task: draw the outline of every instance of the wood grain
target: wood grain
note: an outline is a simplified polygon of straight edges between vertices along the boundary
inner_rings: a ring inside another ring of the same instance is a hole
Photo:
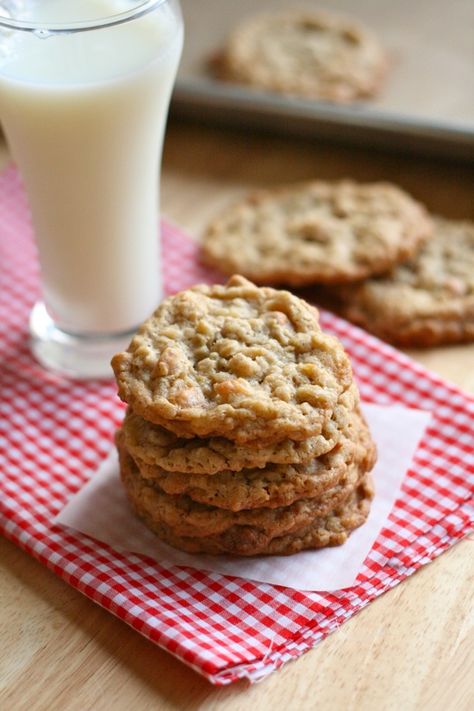
[[[241,711],[245,709],[301,711],[316,708],[321,711],[466,710],[473,708],[474,628],[472,597],[474,578],[473,540],[464,541],[361,612],[319,646],[262,683],[251,687],[244,683],[216,690],[206,681],[71,588],[8,541],[0,540],[0,710],[5,711],[47,711],[212,710]],[[474,218],[472,196],[474,169],[467,166],[396,156],[263,135],[220,131],[210,127],[171,123],[167,136],[162,187],[162,211],[198,239],[208,219],[221,207],[251,187],[313,177],[395,180],[437,212],[450,216]],[[413,357],[470,392],[474,392],[474,345],[412,352]],[[5,148],[0,151],[0,165],[4,165],[7,155]]]

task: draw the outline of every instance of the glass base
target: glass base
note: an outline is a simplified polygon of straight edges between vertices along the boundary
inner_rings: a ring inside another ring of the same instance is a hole
[[[31,348],[34,355],[42,366],[58,374],[77,379],[94,379],[113,378],[113,373],[110,362],[113,355],[126,347],[134,334],[135,330],[105,336],[99,335],[72,335],[61,330],[54,324],[43,303],[39,302],[33,307],[30,317],[29,325]]]

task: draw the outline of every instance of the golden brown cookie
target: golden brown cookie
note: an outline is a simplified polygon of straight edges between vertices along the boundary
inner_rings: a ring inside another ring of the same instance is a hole
[[[350,362],[339,341],[321,331],[315,309],[289,292],[257,287],[242,277],[234,276],[224,285],[200,285],[167,298],[140,328],[126,351],[115,355],[112,361],[120,396],[137,414],[182,436],[223,436],[240,443],[260,440],[261,444],[289,439],[300,440],[320,434],[331,417],[341,394],[352,382]]]
[[[222,437],[184,439],[160,426],[149,422],[128,408],[122,426],[125,447],[135,460],[149,467],[157,467],[164,471],[186,474],[212,475],[224,471],[239,471],[245,468],[264,468],[268,463],[279,464],[303,464],[333,449],[340,437],[342,430],[349,425],[351,416],[359,401],[359,397],[356,385],[352,384],[340,397],[330,420],[324,424],[321,434],[309,438],[301,441],[287,440],[274,444],[262,445],[258,442],[250,446],[243,446]]]
[[[371,279],[358,286],[348,287],[335,294],[341,301],[339,308],[345,317],[387,341],[398,345],[423,347],[474,340],[474,223],[465,221],[454,221],[436,218],[433,236],[425,244],[419,254],[387,275],[376,279]]]
[[[139,459],[134,459],[140,474],[151,486],[157,486],[166,493],[173,496],[184,494],[194,501],[235,512],[240,510],[266,507],[273,508],[288,506],[298,499],[321,497],[323,493],[345,481],[353,464],[361,471],[367,471],[372,468],[375,460],[375,448],[365,421],[359,413],[355,412],[352,416],[350,426],[346,427],[337,445],[329,452],[305,464],[270,464],[261,469],[244,469],[239,472],[226,471],[212,475],[193,475],[175,472],[171,473],[152,465],[148,465]]]
[[[348,180],[334,183],[315,181],[255,192],[226,210],[210,224],[204,236],[202,252],[205,262],[227,273],[238,272],[260,284],[275,283],[299,287],[310,284],[339,284],[356,281],[384,272],[415,254],[432,232],[431,220],[423,207],[397,186],[387,183],[360,184]]]
[[[242,528],[256,526],[269,534],[280,535],[293,528],[309,524],[315,517],[323,516],[349,497],[360,478],[360,472],[357,464],[351,464],[348,468],[344,480],[317,497],[296,500],[292,505],[276,508],[264,507],[233,512],[222,508],[201,504],[184,495],[170,496],[149,480],[142,477],[136,465],[125,451],[119,449],[121,474],[128,497],[135,509],[147,512],[151,519],[170,527],[177,535],[199,537],[204,537],[220,534],[235,526]]]
[[[363,523],[367,518],[373,493],[370,476],[357,477],[359,483],[353,483],[344,496],[334,497],[332,508],[330,497],[313,508],[311,514],[305,506],[299,502],[283,509],[271,509],[269,514],[277,514],[272,523],[267,516],[262,522],[255,511],[247,513],[247,521],[227,526],[214,526],[214,531],[209,532],[209,520],[203,528],[202,510],[194,509],[192,521],[187,521],[188,515],[182,511],[183,520],[176,522],[176,516],[163,516],[163,508],[158,502],[159,497],[153,489],[144,485],[130,456],[122,449],[121,454],[121,475],[132,509],[160,539],[172,546],[191,553],[227,554],[244,556],[265,555],[285,555],[308,549],[342,544],[352,530]],[[199,520],[198,536],[194,527]]]
[[[367,475],[357,487],[349,500],[326,516],[315,520],[305,527],[292,531],[286,535],[273,538],[267,543],[257,534],[261,546],[255,545],[250,536],[248,541],[237,534],[235,537],[227,536],[223,542],[227,549],[225,552],[235,555],[254,555],[257,547],[260,555],[289,555],[305,550],[341,545],[345,542],[352,531],[365,523],[370,511],[370,506],[374,493],[371,476]],[[213,540],[209,545],[217,549],[206,552],[223,552],[221,548],[222,542]]]
[[[372,32],[352,20],[321,11],[295,10],[252,17],[242,23],[229,38],[224,49],[213,62],[211,66],[219,78],[285,94],[327,100],[334,102],[349,102],[375,94],[379,89],[388,64],[385,52]]]

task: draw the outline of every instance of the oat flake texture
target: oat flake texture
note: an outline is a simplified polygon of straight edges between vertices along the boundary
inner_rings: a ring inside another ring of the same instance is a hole
[[[125,352],[118,353],[112,360],[120,397],[131,406],[135,413],[184,437],[203,436],[224,436],[239,443],[260,440],[262,444],[287,439],[303,440],[319,434],[332,415],[341,393],[350,386],[352,378],[351,366],[342,346],[337,339],[324,333],[319,326],[317,310],[289,292],[258,287],[240,276],[234,276],[224,285],[200,285],[170,297],[161,304],[151,318],[142,325]]]
[[[144,466],[157,467],[167,472],[176,472],[186,475],[195,474],[207,476],[223,471],[238,472],[246,468],[261,468],[269,464],[303,464],[330,451],[337,443],[343,430],[350,425],[352,413],[359,401],[357,386],[351,385],[339,398],[331,418],[324,426],[320,434],[298,441],[288,439],[273,444],[263,445],[259,442],[244,446],[223,437],[197,438],[181,438],[163,427],[149,422],[128,408],[123,423],[124,446],[134,459],[141,462]]]

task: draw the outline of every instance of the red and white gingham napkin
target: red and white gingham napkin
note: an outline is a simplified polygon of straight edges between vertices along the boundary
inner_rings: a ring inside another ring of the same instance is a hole
[[[59,575],[63,579],[216,684],[224,685],[245,677],[254,682],[307,651],[380,594],[394,586],[462,538],[473,528],[472,504],[474,485],[474,401],[382,342],[329,313],[321,313],[322,326],[340,338],[350,354],[363,399],[382,404],[398,403],[433,412],[432,420],[419,447],[386,528],[380,534],[353,589],[317,595],[186,568],[166,568],[145,557],[117,552],[104,544],[51,523],[57,513],[90,476],[110,449],[113,433],[124,412],[112,382],[77,383],[46,373],[34,362],[28,350],[27,323],[29,311],[38,294],[37,266],[25,201],[16,170],[9,168],[0,178],[0,531]],[[163,224],[164,273],[166,289],[171,293],[197,282],[213,280],[217,277],[197,264],[196,246],[175,227]]]

